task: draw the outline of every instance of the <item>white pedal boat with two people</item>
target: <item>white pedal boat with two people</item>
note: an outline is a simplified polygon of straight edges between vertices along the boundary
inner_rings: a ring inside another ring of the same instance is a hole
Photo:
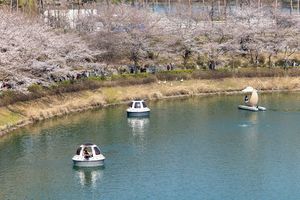
[[[90,143],[85,143],[87,144],[83,144],[77,149],[76,154],[77,155],[74,155],[72,159],[74,164],[74,166],[83,167],[92,167],[103,166],[104,164],[105,157],[104,156],[101,152],[98,146],[94,144]]]
[[[127,117],[146,117],[150,115],[150,110],[147,106],[144,100],[136,100],[132,101],[129,105],[129,108],[127,108]]]
[[[244,105],[239,105],[238,108],[244,110],[255,111],[266,111],[266,108],[261,106],[258,106],[258,95],[257,90],[252,87],[248,86],[243,90],[241,91],[247,95],[244,98]]]

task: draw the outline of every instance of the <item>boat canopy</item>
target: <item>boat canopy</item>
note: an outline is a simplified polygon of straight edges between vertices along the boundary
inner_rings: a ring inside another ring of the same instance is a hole
[[[247,93],[252,93],[252,92],[256,90],[253,88],[253,87],[250,86],[246,87],[246,88],[242,90],[242,92]]]
[[[87,146],[92,146],[96,144],[91,143],[86,143],[82,145]]]
[[[129,105],[129,107],[137,109],[146,108],[147,108],[147,106],[144,100],[136,100],[132,101]]]

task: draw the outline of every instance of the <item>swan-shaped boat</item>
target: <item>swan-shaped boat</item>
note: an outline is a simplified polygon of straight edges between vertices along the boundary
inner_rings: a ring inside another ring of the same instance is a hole
[[[74,164],[74,166],[83,167],[92,167],[103,166],[104,164],[105,157],[104,156],[101,152],[98,146],[94,144],[90,143],[85,143],[87,144],[83,144],[77,149],[76,154],[77,155],[74,155],[72,159]]]
[[[243,93],[246,93],[246,95],[244,99],[245,104],[243,105],[239,105],[238,108],[240,109],[252,111],[266,111],[266,108],[261,106],[258,106],[258,95],[257,90],[252,87],[249,86],[242,90]],[[251,94],[250,98],[247,96]]]
[[[150,115],[150,110],[147,106],[144,100],[136,100],[132,101],[129,105],[129,108],[127,108],[127,117],[146,117]]]

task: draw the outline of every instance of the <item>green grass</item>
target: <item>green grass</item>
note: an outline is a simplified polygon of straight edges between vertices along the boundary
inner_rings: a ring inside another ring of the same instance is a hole
[[[15,124],[24,118],[23,116],[17,113],[12,112],[5,108],[1,108],[0,111],[0,128],[2,128],[2,126],[13,125]]]
[[[103,90],[103,94],[105,97],[105,101],[109,104],[114,104],[119,103],[118,92],[118,90],[114,88],[107,88]]]
[[[113,75],[111,78],[111,80],[118,80],[123,79],[121,80],[128,79],[126,80],[130,79],[134,79],[147,78],[152,77],[152,75],[148,73],[139,73],[135,74],[127,74]]]
[[[164,80],[171,81],[183,79],[188,80],[188,79],[192,79],[192,76],[193,70],[189,69],[176,69],[178,70],[162,71],[157,73],[156,76],[158,80]]]

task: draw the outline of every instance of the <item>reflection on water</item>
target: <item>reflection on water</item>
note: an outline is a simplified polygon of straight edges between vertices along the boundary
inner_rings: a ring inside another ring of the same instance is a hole
[[[40,136],[38,135],[42,132],[47,132],[52,135],[52,132],[49,132],[52,128],[57,129],[59,128],[63,130],[69,127],[75,127],[79,124],[83,123],[84,122],[88,122],[95,121],[97,118],[97,122],[105,118],[106,110],[102,111],[104,112],[99,112],[96,108],[96,110],[91,110],[83,112],[85,113],[75,114],[71,114],[59,117],[55,117],[51,119],[48,119],[44,121],[40,121],[36,123],[32,126],[26,126],[16,131],[1,137],[0,144],[1,146],[1,143],[5,143],[18,135],[22,135],[24,133],[35,135]]]
[[[145,131],[148,126],[149,128],[149,123],[150,121],[148,117],[143,117],[145,118],[129,118],[127,119],[129,127],[133,128],[132,129],[133,136],[143,136]]]
[[[73,168],[77,177],[78,178],[81,185],[84,186],[91,187],[95,188],[98,182],[102,179],[103,175],[103,173],[104,167],[94,167],[90,168],[78,167],[74,166]]]
[[[245,110],[241,110],[241,112],[244,112],[244,121],[241,125],[241,127],[246,128],[242,131],[245,133],[245,137],[243,141],[243,143],[248,151],[256,154],[257,152],[257,142],[259,133],[258,126],[259,120],[258,122],[258,117],[259,115],[263,115],[263,112],[254,112]]]
[[[242,113],[244,117],[243,118],[244,120],[240,123],[239,124],[240,127],[249,127],[255,125],[257,122],[257,118],[259,113],[257,112],[248,111],[244,110],[239,111],[241,112],[241,115]]]
[[[144,117],[142,118],[128,118],[127,121],[129,126],[132,130],[132,134],[133,138],[132,143],[137,149],[138,152],[141,153],[145,152],[146,148],[146,144],[145,133],[149,127],[149,125],[150,121],[148,117]]]

